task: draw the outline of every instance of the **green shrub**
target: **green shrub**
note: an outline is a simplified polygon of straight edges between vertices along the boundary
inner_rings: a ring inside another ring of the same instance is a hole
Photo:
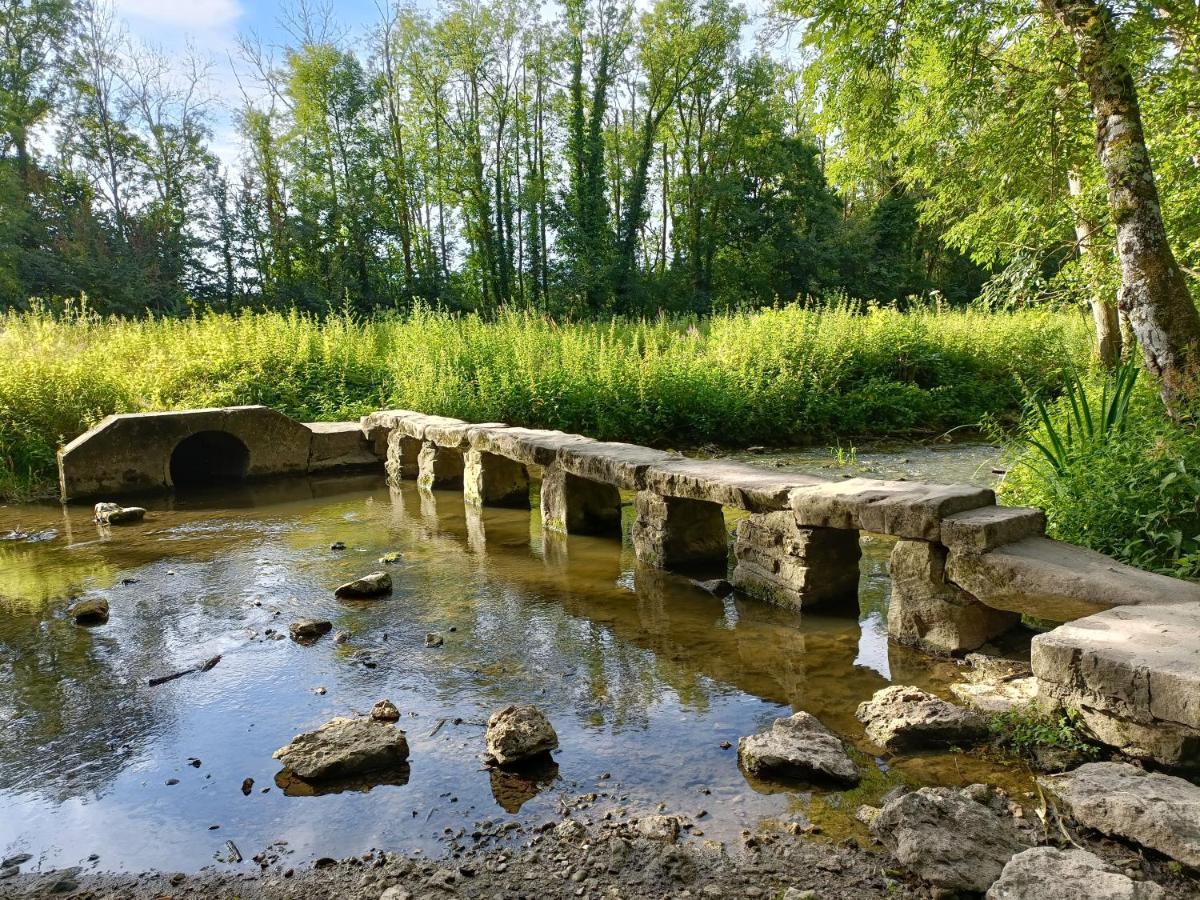
[[[1001,313],[843,305],[786,307],[701,320],[688,317],[564,323],[534,313],[506,310],[491,320],[424,310],[366,321],[343,315],[319,319],[296,313],[205,315],[188,319],[102,319],[80,310],[54,316],[40,309],[0,317],[0,493],[45,489],[54,472],[54,450],[109,413],[189,407],[265,403],[303,421],[352,419],[377,408],[403,407],[472,419],[571,430],[602,438],[670,446],[809,443],[843,437],[925,432],[978,423],[986,415],[1018,417],[1026,384],[1041,391],[1059,388],[1072,361],[1087,355],[1088,323],[1077,314],[1040,311]]]

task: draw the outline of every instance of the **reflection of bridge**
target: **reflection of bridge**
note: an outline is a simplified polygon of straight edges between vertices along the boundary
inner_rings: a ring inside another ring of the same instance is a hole
[[[460,489],[472,506],[529,507],[529,469],[542,469],[541,512],[545,529],[576,534],[620,534],[621,490],[637,492],[633,547],[640,561],[660,569],[725,571],[728,551],[722,507],[748,512],[736,531],[732,583],[746,594],[805,608],[842,602],[857,589],[860,530],[897,537],[891,563],[893,586],[888,622],[892,638],[938,652],[957,653],[978,647],[1016,624],[1022,614],[1071,623],[1034,639],[1033,662],[1043,699],[1077,709],[1100,738],[1116,746],[1173,765],[1200,765],[1200,585],[1133,569],[1094,552],[1047,539],[1040,510],[997,507],[992,491],[980,487],[862,479],[830,481],[720,460],[696,460],[674,453],[558,432],[461,421],[400,410],[375,413],[357,423],[304,426],[263,407],[110,417],[59,452],[63,499],[226,479],[302,473],[384,461],[391,480],[414,479],[425,489]]]

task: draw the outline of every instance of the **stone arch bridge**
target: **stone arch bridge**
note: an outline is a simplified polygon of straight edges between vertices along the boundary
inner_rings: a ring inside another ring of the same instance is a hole
[[[402,409],[373,413],[357,423],[302,424],[261,406],[110,417],[59,451],[63,501],[232,479],[304,474],[348,467],[382,466],[392,482],[413,478],[423,490],[461,490],[470,505],[530,507],[530,470],[541,473],[540,510],[544,528],[571,534],[621,535],[621,491],[635,493],[634,552],[643,565],[675,571],[726,573],[730,562],[723,508],[744,510],[733,544],[732,586],[748,595],[798,608],[856,606],[860,531],[894,537],[888,629],[893,639],[939,654],[959,654],[980,647],[1029,616],[1064,624],[1033,638],[1032,663],[1042,704],[1076,710],[1099,739],[1133,754],[1179,768],[1200,768],[1200,585],[1131,568],[1100,554],[1044,537],[1045,518],[1040,510],[997,506],[991,489],[857,478],[833,481],[721,460],[700,460],[632,444],[596,441],[581,435],[432,416]]]

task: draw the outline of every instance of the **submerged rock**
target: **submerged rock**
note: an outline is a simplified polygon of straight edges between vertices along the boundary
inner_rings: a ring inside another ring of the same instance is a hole
[[[108,621],[110,610],[108,601],[103,598],[87,598],[74,603],[68,608],[67,613],[79,625],[93,625],[102,624]]]
[[[1066,774],[1039,779],[1039,783],[1058,797],[1071,815],[1081,824],[1109,835],[1119,837],[1157,851],[1193,868],[1200,868],[1200,788],[1183,778],[1145,771],[1127,763],[1097,762],[1083,765]]]
[[[817,718],[806,712],[798,712],[789,717],[776,719],[768,730],[739,739],[738,758],[744,769],[754,775],[783,775],[807,779],[831,780],[851,785],[859,783],[860,775],[857,767],[848,755],[842,742],[825,728]]]
[[[1037,699],[1037,681],[1027,663],[978,653],[971,653],[966,656],[965,682],[950,685],[950,691],[963,703],[984,713],[1001,713],[1017,708],[1026,708]]]
[[[734,591],[733,585],[725,579],[713,579],[711,580],[693,580],[693,584],[702,590],[719,598],[724,598]]]
[[[390,593],[392,589],[392,578],[387,572],[374,572],[342,585],[336,589],[335,596],[342,598],[366,598],[379,596]]]
[[[872,699],[859,705],[855,716],[866,726],[866,735],[874,743],[888,751],[897,752],[934,746],[965,745],[979,741],[987,735],[987,722],[976,713],[957,706],[929,693],[912,686],[893,685],[876,692]]]
[[[1075,849],[1061,850],[1051,847],[1035,847],[1013,856],[1005,866],[1001,876],[986,893],[986,900],[1044,900],[1051,897],[1055,900],[1158,900],[1167,896],[1160,886],[1152,882],[1136,882],[1091,852]]]
[[[405,732],[391,725],[368,718],[337,717],[313,731],[299,734],[287,745],[274,752],[273,756],[298,777],[308,781],[351,778],[366,773],[395,769],[406,764],[409,753]]]
[[[138,507],[130,507],[126,508],[112,502],[102,502],[96,504],[94,508],[94,519],[96,523],[103,525],[118,525],[135,523],[143,520],[146,514],[146,509]]]
[[[984,892],[999,878],[1006,863],[1016,854],[1028,848],[1030,842],[1018,829],[1011,818],[952,789],[925,787],[887,802],[871,824],[871,832],[905,868],[936,887],[950,891]]]
[[[302,619],[294,622],[289,626],[289,632],[292,639],[301,642],[310,642],[329,632],[332,628],[332,624],[328,620],[310,619]]]
[[[400,717],[400,713],[397,707],[389,700],[383,699],[374,704],[370,713],[370,718],[377,721],[384,722],[394,722],[398,721]]]
[[[486,735],[487,752],[499,766],[509,766],[542,757],[559,746],[557,734],[546,716],[537,707],[511,705],[495,713],[489,718]]]

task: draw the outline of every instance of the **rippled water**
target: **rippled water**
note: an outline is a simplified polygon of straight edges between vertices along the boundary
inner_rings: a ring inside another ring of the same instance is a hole
[[[539,823],[555,816],[560,803],[594,791],[600,796],[588,815],[646,812],[665,802],[667,810],[695,816],[704,836],[727,841],[769,819],[802,812],[834,837],[854,830],[852,811],[901,780],[958,784],[987,779],[1023,791],[1028,775],[977,755],[939,754],[881,760],[859,753],[868,777],[849,795],[746,780],[736,765],[736,750],[721,747],[795,709],[807,709],[861,750],[866,747],[853,713],[857,703],[896,679],[943,691],[956,666],[888,646],[884,625],[887,540],[865,535],[860,608],[839,616],[795,612],[736,597],[718,601],[683,579],[638,567],[626,540],[542,535],[537,514],[507,510],[469,511],[454,491],[422,496],[411,484],[392,491],[378,478],[284,481],[154,502],[146,522],[101,533],[84,507],[0,506],[0,532],[57,530],[51,541],[0,543],[0,855],[34,853],[28,868],[84,864],[106,869],[196,869],[219,860],[232,839],[247,858],[283,840],[297,862],[382,848],[440,853],[451,835],[482,820]],[[295,734],[386,697],[399,706],[413,752],[408,782],[320,796],[286,796],[274,780],[280,766],[270,755]],[[549,714],[561,737],[556,769],[538,780],[498,776],[482,767],[483,722],[491,711],[513,701],[537,703]],[[335,585],[374,569],[386,553],[399,552],[391,598],[349,604],[332,598]],[[264,635],[309,615],[327,617],[351,639],[338,645],[328,636],[308,647]],[[113,611],[106,626],[82,629],[63,615],[72,597],[100,594]],[[217,667],[151,688],[148,678],[184,669],[220,653]],[[827,458],[769,456],[787,467],[822,467]],[[939,457],[977,467],[988,449]],[[444,647],[426,648],[428,631],[442,632]]]

